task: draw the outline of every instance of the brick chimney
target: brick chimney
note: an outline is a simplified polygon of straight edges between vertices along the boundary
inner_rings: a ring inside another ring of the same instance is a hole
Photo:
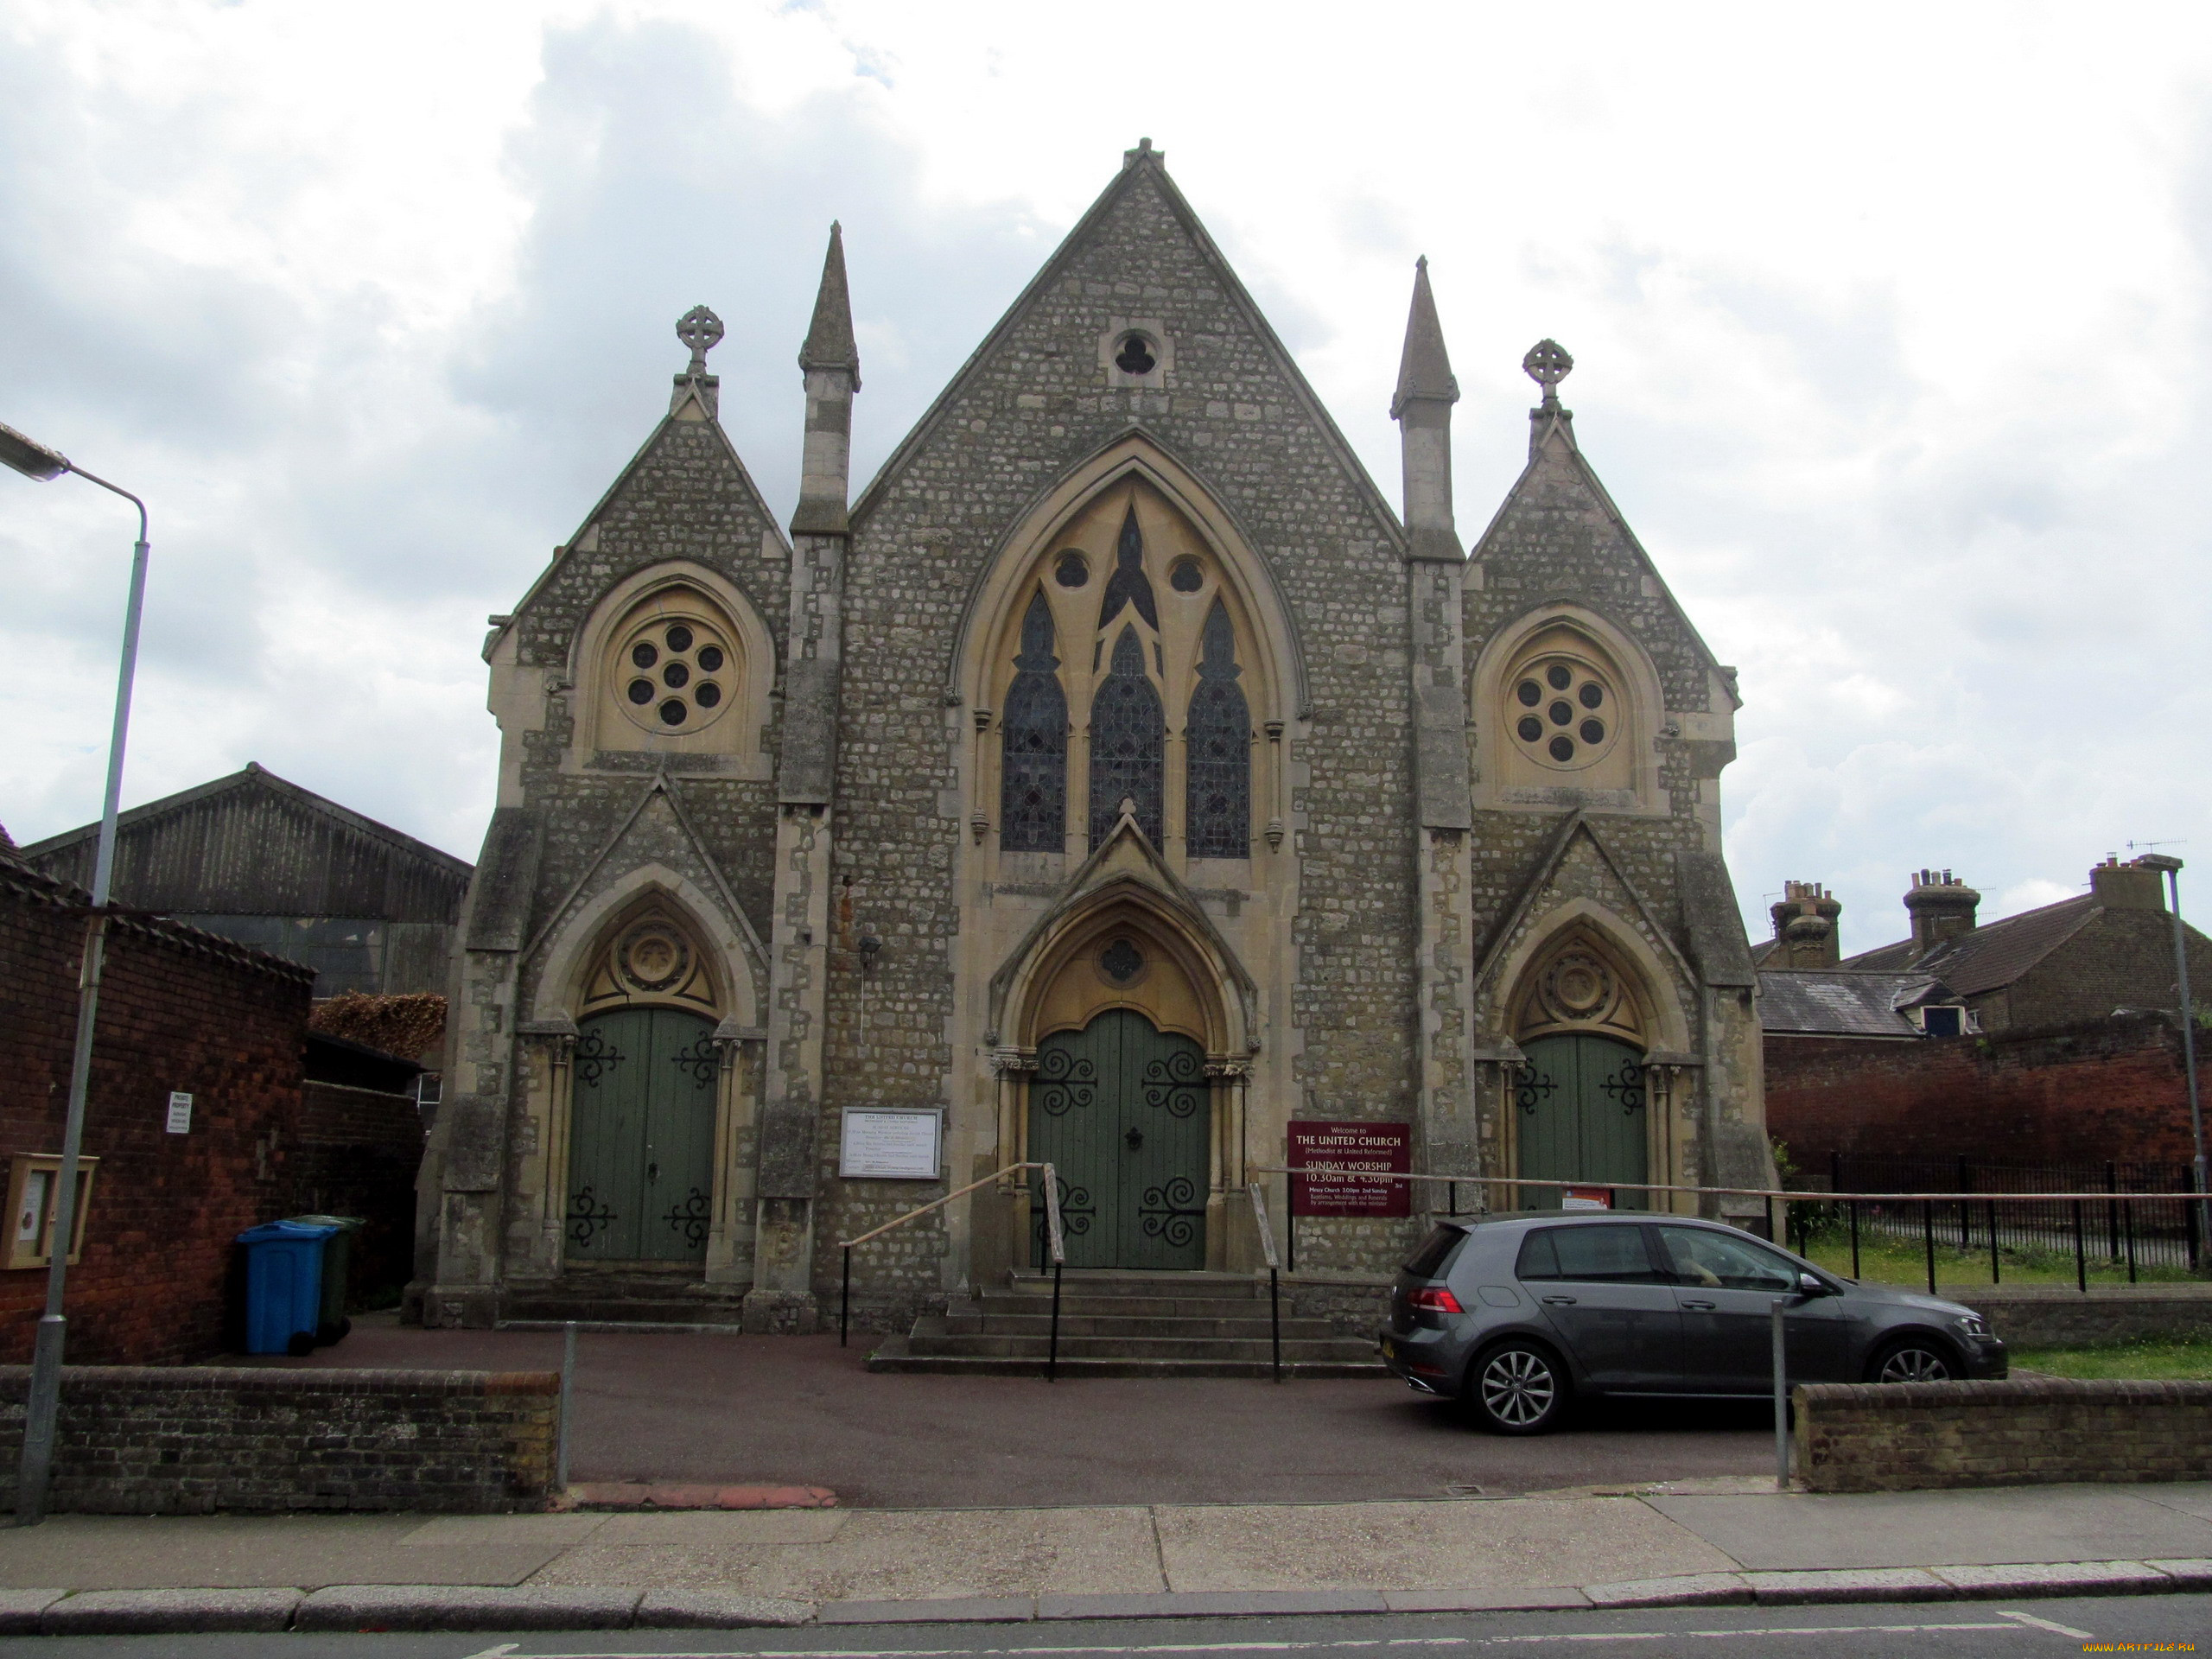
[[[1911,922],[1912,959],[1916,962],[1939,946],[1971,932],[1975,927],[1980,893],[1953,876],[1951,870],[1920,870],[1903,900]]]
[[[1786,880],[1784,898],[1770,906],[1778,948],[1770,961],[1773,966],[1789,969],[1836,968],[1840,961],[1840,942],[1837,921],[1841,906],[1820,883]]]
[[[2164,893],[2159,872],[2133,861],[2123,864],[2112,854],[2105,862],[2091,868],[2090,887],[2094,901],[2105,909],[2164,912]]]

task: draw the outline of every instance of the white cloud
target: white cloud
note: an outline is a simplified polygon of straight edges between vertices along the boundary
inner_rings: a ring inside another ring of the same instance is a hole
[[[1429,255],[1461,384],[1457,454],[1462,524],[1479,527],[1522,462],[1525,346],[1549,334],[1580,360],[1567,390],[1586,448],[1715,650],[1743,670],[1742,758],[1726,779],[1731,855],[1753,923],[1784,876],[1827,880],[1854,948],[1893,936],[1906,871],[1942,863],[1990,893],[1989,916],[2075,888],[2089,862],[2131,837],[2189,837],[2212,798],[2196,757],[2207,709],[2204,442],[2209,22],[2199,8],[1583,6],[1570,11],[1186,4],[1166,35],[1034,4],[673,3],[341,7],[19,0],[0,24],[2,418],[144,493],[155,507],[155,574],[130,799],[148,798],[254,759],[442,844],[473,854],[492,785],[480,618],[508,608],[664,407],[675,315],[702,299],[723,315],[724,417],[773,503],[790,505],[800,405],[793,355],[830,217],[845,220],[868,377],[855,440],[861,468],[878,463],[1142,133],[1151,136],[1388,491],[1396,478],[1387,404],[1412,256]],[[28,837],[85,821],[95,803],[129,525],[123,507],[80,486],[0,480],[0,821]]]

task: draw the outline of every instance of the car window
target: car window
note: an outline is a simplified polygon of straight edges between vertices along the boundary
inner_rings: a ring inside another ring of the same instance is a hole
[[[1729,1288],[1786,1294],[1797,1289],[1798,1268],[1786,1258],[1745,1236],[1701,1229],[1662,1225],[1659,1230],[1679,1283],[1709,1288]]]
[[[1565,1280],[1587,1282],[1664,1283],[1664,1276],[1652,1267],[1639,1225],[1624,1224],[1554,1227],[1535,1230],[1525,1240],[1516,1264],[1516,1275],[1523,1280]]]
[[[1404,1272],[1417,1277],[1436,1278],[1444,1276],[1446,1267],[1469,1236],[1460,1228],[1440,1225],[1434,1229],[1418,1249],[1402,1264]]]

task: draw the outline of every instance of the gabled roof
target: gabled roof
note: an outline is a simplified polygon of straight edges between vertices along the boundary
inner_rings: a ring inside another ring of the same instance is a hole
[[[679,426],[703,425],[712,433],[734,468],[742,490],[767,530],[788,554],[789,540],[716,416],[709,412],[704,391],[716,384],[710,378],[677,376],[678,388],[668,413],[661,418],[582,519],[569,540],[557,548],[505,620],[496,620],[482,652],[487,661],[499,639],[518,624],[599,522],[671,429]],[[682,413],[688,407],[697,408],[703,419],[684,420]]]
[[[448,919],[472,871],[471,864],[250,763],[239,772],[132,809],[119,816],[115,892],[118,901],[136,907],[189,914],[321,914],[422,920]],[[22,848],[24,863],[64,880],[89,882],[99,829],[95,823]]]
[[[1164,159],[1146,143],[1126,154],[1122,170],[1104,189],[954,376],[860,494],[850,512],[855,526],[872,511],[926,444],[986,363],[1022,321],[1128,194],[1141,188],[1153,189],[1216,274],[1224,293],[1284,375],[1287,385],[1368,504],[1385,537],[1402,547],[1405,535],[1395,514],[1242,282],[1166,171]]]
[[[1529,460],[1471,550],[1470,560],[1482,560],[1491,542],[1517,512],[1540,477],[1548,471],[1564,470],[1590,494],[1640,567],[1641,573],[1655,583],[1669,610],[1709,666],[1720,665],[1580,449],[1573,431],[1572,412],[1548,403],[1542,410],[1531,411],[1533,424]]]
[[[1980,926],[1913,961],[1910,938],[1849,957],[1843,965],[1847,969],[1898,970],[1909,966],[1919,976],[1937,977],[1961,996],[1974,996],[2014,983],[2090,922],[2102,907],[2091,894],[2082,894]]]
[[[1821,969],[1764,969],[1759,975],[1761,1026],[1769,1033],[1912,1039],[1922,1034],[1901,1009],[1930,983],[1926,974]]]

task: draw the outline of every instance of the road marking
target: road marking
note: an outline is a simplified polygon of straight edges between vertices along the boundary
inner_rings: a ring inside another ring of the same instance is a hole
[[[2018,1621],[2022,1624],[2083,1641],[2094,1640],[2093,1633],[2074,1629],[2023,1612],[2000,1610],[1998,1616]]]
[[[1413,1648],[1469,1648],[1548,1643],[1620,1642],[1853,1634],[1903,1634],[2017,1630],[2022,1624],[2077,1639],[2091,1639],[2090,1635],[2020,1612],[1999,1611],[1997,1616],[2009,1623],[1966,1622],[1543,1633],[1482,1637],[1381,1638],[1207,1643],[1107,1644],[931,1649],[928,1648],[685,1650],[667,1659],[1051,1659],[1054,1656],[1137,1656],[1191,1654],[1281,1653],[1330,1649]],[[467,1659],[647,1659],[637,1650],[535,1655],[520,1653],[519,1644],[507,1643],[470,1656]]]

